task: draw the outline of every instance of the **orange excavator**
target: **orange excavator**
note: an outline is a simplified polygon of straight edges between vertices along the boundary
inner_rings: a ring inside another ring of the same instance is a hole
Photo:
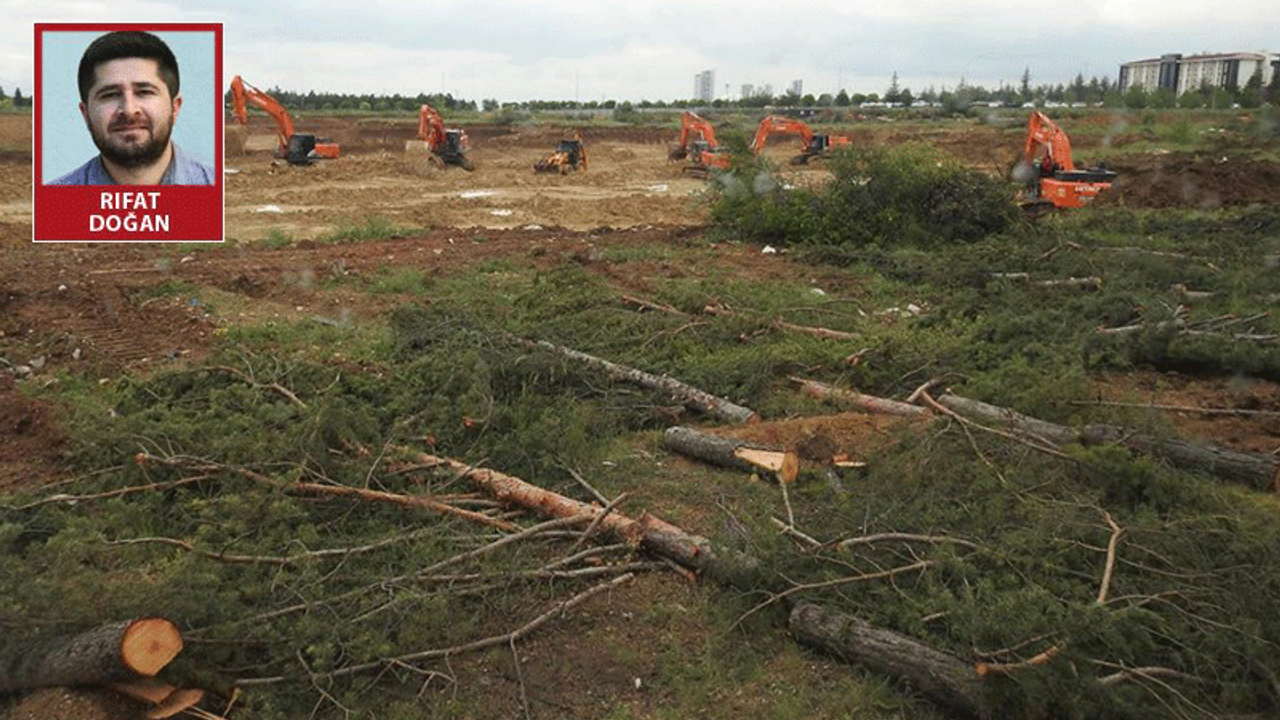
[[[1111,186],[1118,174],[1101,166],[1090,168],[1077,168],[1074,164],[1070,142],[1065,132],[1047,116],[1038,111],[1031,111],[1022,157],[1014,173],[1015,179],[1025,182],[1029,189],[1030,199],[1023,203],[1023,208],[1034,212],[1042,209],[1082,207]]]
[[[791,159],[791,164],[807,164],[811,159],[825,157],[832,149],[850,146],[850,138],[816,133],[805,123],[799,120],[775,116],[767,116],[759,123],[750,148],[759,155],[771,134],[799,134],[802,140],[801,153]]]
[[[681,131],[678,142],[669,149],[668,157],[672,160],[681,160],[689,157],[690,163],[684,166],[683,171],[690,174],[706,176],[712,168],[728,169],[731,157],[718,146],[713,125],[705,119],[691,111],[687,111],[682,116]]]
[[[556,150],[538,161],[533,166],[535,173],[557,173],[564,175],[571,171],[585,171],[587,167],[587,157],[584,143],[580,135],[576,133],[559,141]]]
[[[470,148],[470,141],[464,129],[446,129],[441,115],[428,104],[423,104],[420,109],[418,133],[418,138],[425,143],[433,158],[444,165],[455,165],[469,171],[475,170],[475,165],[468,155]]]
[[[233,116],[242,125],[248,124],[247,103],[251,103],[271,115],[277,123],[278,135],[278,145],[274,156],[294,165],[307,165],[319,159],[336,159],[339,155],[339,144],[328,138],[320,138],[314,135],[295,132],[292,119],[284,107],[271,96],[246,82],[237,74],[231,82]]]

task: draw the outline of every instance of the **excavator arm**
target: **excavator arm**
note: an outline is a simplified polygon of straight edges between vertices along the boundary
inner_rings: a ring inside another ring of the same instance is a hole
[[[1024,147],[1024,159],[1032,165],[1043,162],[1043,158],[1047,158],[1051,167],[1069,172],[1075,170],[1070,141],[1064,131],[1048,117],[1039,111],[1033,111],[1029,117],[1027,134]]]
[[[306,165],[317,159],[330,159],[339,157],[339,146],[330,139],[295,132],[293,121],[286,109],[271,96],[243,80],[240,76],[236,74],[231,81],[232,105],[232,114],[240,124],[246,125],[248,121],[247,106],[252,104],[265,112],[275,120],[277,125],[278,145],[275,156],[296,165]]]
[[[759,124],[751,144],[751,150],[757,154],[762,151],[770,135],[777,133],[782,134],[797,134],[801,136],[804,146],[808,147],[811,143],[813,136],[812,130],[806,123],[788,118],[773,116],[766,116]]]
[[[429,149],[433,151],[443,142],[445,135],[445,130],[442,117],[429,104],[422,104],[420,111],[418,133],[419,139],[427,143]]]
[[[251,103],[271,116],[277,122],[278,142],[281,149],[287,148],[291,137],[295,134],[292,120],[285,108],[271,96],[243,80],[240,75],[235,75],[231,82],[233,116],[242,125],[248,124],[247,104]]]

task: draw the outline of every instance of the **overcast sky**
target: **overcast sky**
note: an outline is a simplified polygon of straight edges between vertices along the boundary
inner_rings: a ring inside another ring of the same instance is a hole
[[[994,89],[1002,83],[1017,85],[1028,68],[1032,84],[1068,83],[1077,76],[1117,79],[1119,63],[1176,52],[1280,51],[1280,17],[1275,0],[1235,0],[1227,3],[1175,0],[1078,0],[1066,4],[1003,0],[925,0],[918,2],[813,2],[674,0],[525,0],[431,0],[405,3],[401,0],[111,0],[0,0],[0,86],[10,95],[16,87],[29,95],[33,86],[33,24],[37,22],[223,22],[226,77],[238,74],[261,88],[406,95],[442,92],[467,100],[667,101],[692,98],[696,72],[714,70],[717,97],[738,99],[742,84],[771,85],[776,95],[801,79],[804,93],[884,93],[896,71],[900,86],[913,90],[955,88],[961,81]]]

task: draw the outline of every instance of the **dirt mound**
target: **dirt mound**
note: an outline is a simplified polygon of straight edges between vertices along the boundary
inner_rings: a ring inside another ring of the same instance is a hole
[[[1099,196],[1098,203],[1148,208],[1166,208],[1185,207],[1211,209],[1275,202],[1280,196],[1280,163],[1234,154],[1196,155],[1184,153],[1162,153],[1145,155],[1123,156],[1108,165],[1120,174],[1110,192]]]

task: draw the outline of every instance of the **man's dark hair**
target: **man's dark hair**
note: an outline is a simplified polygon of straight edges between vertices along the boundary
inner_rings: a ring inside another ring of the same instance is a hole
[[[84,51],[78,69],[78,86],[81,100],[86,101],[96,79],[96,69],[98,65],[113,60],[125,58],[143,58],[155,60],[158,64],[158,74],[167,87],[171,99],[177,96],[179,91],[179,73],[177,61],[171,50],[159,37],[145,31],[115,31],[96,38]]]

